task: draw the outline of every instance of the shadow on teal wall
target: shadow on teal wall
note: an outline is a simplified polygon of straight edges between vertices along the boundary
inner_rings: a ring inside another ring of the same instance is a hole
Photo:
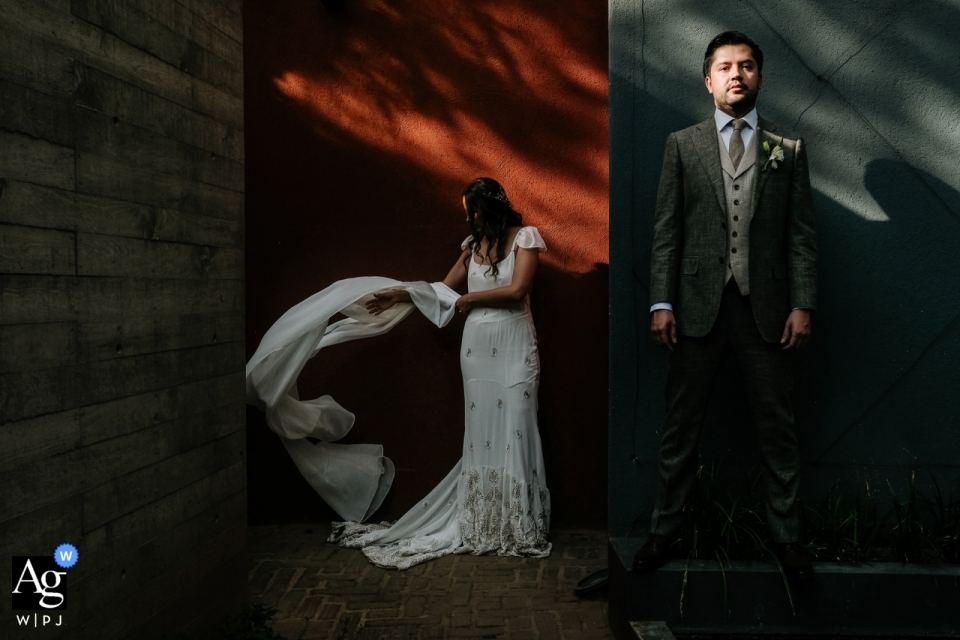
[[[668,357],[650,342],[648,280],[653,207],[666,135],[708,117],[714,108],[700,76],[703,51],[712,35],[728,29],[742,30],[758,42],[765,54],[764,81],[758,108],[762,116],[802,135],[809,147],[820,253],[820,295],[812,346],[796,357],[796,416],[804,463],[802,497],[818,500],[831,485],[871,479],[902,483],[910,469],[929,469],[945,488],[960,481],[960,70],[960,44],[953,26],[960,23],[960,0],[910,2],[728,2],[712,7],[696,1],[612,0],[610,4],[611,294],[609,486],[610,535],[617,536],[646,532],[654,493],[654,470],[663,411],[662,391]],[[706,421],[702,446],[703,457],[743,468],[756,464],[756,443],[736,367],[729,361],[722,373]]]

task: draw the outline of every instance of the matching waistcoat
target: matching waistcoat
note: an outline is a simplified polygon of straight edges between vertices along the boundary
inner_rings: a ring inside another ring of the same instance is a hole
[[[734,168],[728,151],[718,131],[721,166],[726,199],[727,221],[726,233],[727,251],[727,266],[725,284],[733,277],[742,295],[750,295],[749,272],[749,241],[750,223],[754,210],[754,198],[758,168],[758,153],[757,149],[759,132],[755,130],[738,167]]]

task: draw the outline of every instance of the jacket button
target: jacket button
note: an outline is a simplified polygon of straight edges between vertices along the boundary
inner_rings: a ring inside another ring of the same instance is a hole
[[[739,205],[740,201],[738,200],[734,200],[734,203],[735,205]]]
[[[724,229],[728,228],[727,227],[726,223],[721,223],[721,227]]]
[[[738,216],[734,216],[733,219],[735,222],[739,220],[739,217]]]
[[[732,237],[734,237],[734,238],[738,236],[738,234],[735,230],[733,233],[732,231]]]
[[[735,183],[734,188],[735,190],[739,190],[740,189],[740,185],[736,185]]]
[[[726,261],[724,259],[723,257],[719,257],[719,263],[722,264]]]
[[[734,247],[731,249],[731,253],[737,253],[737,249],[738,248]]]

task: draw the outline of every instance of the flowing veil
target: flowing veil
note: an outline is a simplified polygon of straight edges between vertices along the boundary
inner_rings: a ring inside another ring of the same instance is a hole
[[[246,365],[246,401],[264,411],[268,426],[277,433],[302,475],[332,509],[347,521],[364,522],[380,505],[393,482],[394,464],[383,455],[383,445],[335,443],[353,427],[354,415],[328,395],[301,401],[296,383],[303,366],[324,348],[348,341],[380,335],[391,330],[416,308],[438,327],[446,326],[455,313],[458,294],[442,283],[402,282],[382,277],[361,277],[339,281],[289,309],[265,333],[256,352]],[[410,294],[413,303],[398,304],[378,315],[370,314],[365,306],[374,293],[392,289],[406,289]],[[329,319],[340,312],[346,319],[330,324]]]

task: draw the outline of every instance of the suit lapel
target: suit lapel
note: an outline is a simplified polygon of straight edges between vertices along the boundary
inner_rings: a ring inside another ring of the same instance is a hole
[[[782,137],[775,134],[777,128],[776,125],[761,118],[758,122],[757,161],[760,171],[756,181],[756,187],[753,200],[754,210],[758,209],[761,193],[772,170],[771,167],[764,168],[768,158],[768,154],[763,150],[763,143],[767,142],[771,150],[776,146],[782,144]]]
[[[718,153],[720,158],[721,166],[726,174],[735,179],[738,170],[734,168],[728,151],[723,144],[722,139],[718,131],[717,135],[718,141]]]
[[[694,138],[694,144],[703,167],[716,195],[721,210],[726,214],[726,197],[721,173],[722,169],[720,160],[718,134],[714,118],[712,116],[696,126],[697,132]]]

